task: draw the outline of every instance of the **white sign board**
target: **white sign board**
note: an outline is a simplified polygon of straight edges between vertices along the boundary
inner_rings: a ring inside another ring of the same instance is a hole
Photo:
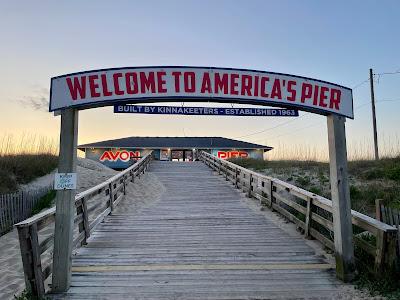
[[[76,73],[51,78],[50,112],[70,107],[85,108],[126,103],[146,103],[179,101],[237,103],[275,106],[293,109],[299,109],[325,115],[332,114],[353,118],[353,101],[351,89],[331,83],[314,79],[286,74],[251,70],[204,67],[135,67],[131,68],[119,68],[89,71]]]
[[[56,173],[55,175],[54,188],[56,190],[72,190],[76,189],[77,175],[76,173]]]

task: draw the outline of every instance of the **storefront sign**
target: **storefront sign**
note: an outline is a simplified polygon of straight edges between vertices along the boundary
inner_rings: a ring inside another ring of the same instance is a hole
[[[114,105],[114,113],[124,113],[145,114],[178,115],[204,115],[211,116],[215,115],[222,116],[264,116],[287,117],[295,117],[299,116],[298,111],[293,109],[274,109],[252,108],[226,108],[204,107],[195,107],[173,106],[151,106],[129,105]]]
[[[110,105],[117,103],[138,103],[171,102],[171,100],[199,102],[216,102],[269,105],[292,109],[299,109],[325,115],[335,114],[353,118],[353,107],[352,90],[342,86],[314,79],[292,75],[269,72],[239,69],[200,67],[139,67],[135,68],[119,68],[81,72],[55,77],[51,81],[50,112],[70,107],[85,108]]]
[[[104,151],[99,160],[102,162],[109,161],[114,162],[118,160],[120,160],[124,162],[128,162],[132,159],[139,159],[140,157],[140,151],[131,151],[121,150],[123,151],[117,150],[119,151]]]
[[[249,156],[248,152],[244,151],[218,151],[217,156],[219,158],[223,159],[240,158],[246,158]]]

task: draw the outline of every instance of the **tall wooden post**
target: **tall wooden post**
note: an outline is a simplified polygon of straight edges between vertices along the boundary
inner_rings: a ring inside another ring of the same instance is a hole
[[[54,242],[53,264],[52,287],[52,291],[57,292],[66,292],[70,286],[71,272],[71,259],[73,235],[73,222],[75,207],[75,190],[57,190],[56,203],[55,231]],[[64,109],[61,113],[60,145],[58,169],[58,173],[76,173],[77,149],[78,121],[78,111],[73,109]]]
[[[336,268],[337,277],[346,282],[351,281],[354,277],[354,253],[351,210],[350,195],[348,181],[347,156],[346,144],[345,123],[344,117],[333,115],[327,116],[330,164],[330,175],[332,202],[333,217],[334,239],[335,248]]]
[[[373,126],[374,146],[374,152],[375,160],[379,160],[378,142],[377,133],[376,115],[375,106],[374,86],[373,77],[373,71],[374,70],[370,69],[370,80],[371,98],[372,112]]]

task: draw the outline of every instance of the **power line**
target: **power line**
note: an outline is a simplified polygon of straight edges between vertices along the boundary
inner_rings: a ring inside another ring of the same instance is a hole
[[[269,138],[265,137],[261,139],[255,140],[255,142],[257,141],[269,139],[274,139],[287,135],[292,135],[297,132],[302,130],[316,126],[321,124],[324,122],[318,122],[301,128],[287,133],[285,133],[275,136]],[[376,103],[391,101],[400,101],[400,97],[399,99],[387,99],[377,100]],[[370,104],[370,102],[366,102],[368,103],[364,103],[354,108],[354,110],[357,110],[365,106]]]
[[[292,119],[288,121],[284,122],[272,127],[268,128],[267,128],[263,130],[240,136],[233,137],[236,138],[242,138],[250,136],[255,135],[266,132],[273,129],[280,127],[297,120],[305,116],[306,115],[302,115],[297,118]]]

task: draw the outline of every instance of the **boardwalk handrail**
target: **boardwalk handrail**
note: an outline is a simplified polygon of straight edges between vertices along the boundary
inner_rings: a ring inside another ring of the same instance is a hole
[[[74,220],[74,233],[73,248],[85,245],[90,234],[99,223],[103,221],[106,216],[111,213],[126,193],[126,185],[134,180],[147,170],[149,163],[153,157],[151,152],[128,168],[103,182],[87,190],[76,195],[75,200],[76,214]],[[52,272],[52,250],[54,235],[52,232],[40,238],[38,232],[54,224],[56,208],[52,207],[21,222],[15,225],[18,231],[19,240],[24,272],[26,289],[36,296],[40,298],[44,296],[46,291],[45,282],[49,277]],[[88,200],[96,200],[91,203]],[[105,204],[101,201],[106,199]],[[47,265],[42,267],[42,263]]]
[[[320,241],[324,245],[334,251],[333,234],[334,234],[332,216],[332,201],[328,199],[278,179],[252,171],[228,161],[216,157],[202,150],[199,157],[204,163],[224,177],[246,193],[248,197],[253,197],[259,200],[261,205],[265,205],[282,215],[297,225],[303,231],[305,236],[309,238],[314,238]],[[392,266],[396,263],[396,229],[375,219],[356,211],[352,210],[352,223],[355,231],[354,242],[357,247],[371,256],[375,258],[375,272],[380,272],[385,265]],[[375,237],[375,244],[371,244],[361,237],[365,231]]]

